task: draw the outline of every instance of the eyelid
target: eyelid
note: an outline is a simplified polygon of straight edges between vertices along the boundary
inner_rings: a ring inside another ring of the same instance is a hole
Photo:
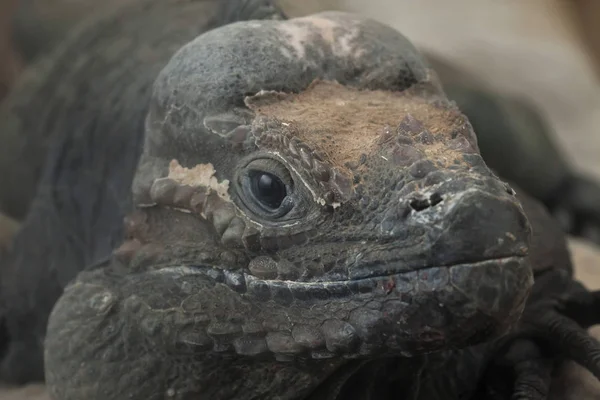
[[[253,160],[247,165],[246,169],[248,172],[252,171],[256,171],[265,172],[273,175],[279,178],[289,190],[294,188],[294,182],[291,175],[289,170],[280,162],[276,160],[268,158],[262,158]]]

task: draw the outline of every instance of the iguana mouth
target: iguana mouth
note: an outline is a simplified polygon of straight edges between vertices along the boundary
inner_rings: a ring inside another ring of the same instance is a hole
[[[488,291],[492,294],[502,290],[500,281],[508,276],[512,278],[515,273],[524,279],[529,267],[526,262],[527,258],[523,255],[512,255],[468,262],[429,267],[421,267],[409,270],[395,270],[386,265],[385,270],[367,271],[363,274],[346,279],[323,281],[303,281],[272,279],[261,279],[247,272],[225,270],[221,268],[181,266],[170,266],[153,271],[153,273],[183,275],[205,275],[217,282],[226,284],[237,292],[252,295],[263,301],[273,300],[284,305],[297,301],[324,300],[341,298],[370,293],[377,295],[407,294],[411,292],[433,292],[451,288],[458,289],[465,284],[478,285],[480,292]]]
[[[348,345],[336,344],[345,358],[379,354],[383,356],[401,353],[408,356],[421,354],[451,346],[459,348],[481,342],[482,336],[487,338],[504,333],[518,320],[528,296],[533,280],[528,258],[521,256],[508,256],[476,262],[426,268],[405,272],[332,282],[306,282],[275,280],[261,280],[251,274],[214,268],[170,267],[153,271],[152,274],[170,274],[176,280],[185,279],[192,283],[194,274],[209,277],[216,283],[230,288],[226,297],[239,296],[249,307],[261,305],[263,311],[257,315],[243,315],[250,320],[258,319],[260,335],[268,334],[289,317],[297,327],[313,326],[310,331],[321,332],[316,335],[335,341],[348,330],[351,340]],[[281,349],[273,352],[285,354],[292,352],[296,356],[321,357],[320,348],[309,343],[298,355],[294,346],[281,344]],[[330,332],[324,322],[341,325],[340,331]]]
[[[498,255],[494,257],[477,258],[461,260],[457,262],[453,262],[445,265],[408,267],[403,262],[387,262],[383,264],[377,264],[374,266],[363,266],[360,270],[350,273],[350,277],[349,281],[358,281],[371,278],[377,278],[408,274],[412,272],[417,273],[427,273],[427,271],[449,269],[455,266],[464,265],[471,265],[474,267],[477,265],[488,262],[502,262],[506,260],[521,258],[526,256],[525,250],[520,254]]]
[[[465,295],[469,294],[459,288],[465,285],[479,285],[478,292],[489,292],[485,297],[494,297],[493,293],[500,293],[502,286],[499,282],[506,276],[513,277],[514,273],[523,274],[525,256],[517,255],[484,260],[470,263],[462,263],[445,266],[426,267],[402,272],[389,270],[384,273],[343,280],[315,282],[307,282],[272,280],[261,280],[249,274],[244,274],[248,293],[254,294],[262,300],[279,300],[287,304],[286,298],[290,296],[295,300],[323,300],[348,297],[354,295],[372,293],[376,295],[397,295],[408,294],[412,292],[433,292],[450,288],[461,290]],[[477,275],[475,281],[470,275]],[[463,275],[469,275],[468,279]],[[283,294],[289,291],[288,295]],[[469,273],[465,274],[468,269]]]

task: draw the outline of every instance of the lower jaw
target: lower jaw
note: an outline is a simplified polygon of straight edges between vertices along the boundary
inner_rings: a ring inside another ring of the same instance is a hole
[[[224,301],[221,305],[213,304],[214,308],[225,310],[239,304],[250,313],[233,308],[240,321],[225,322],[237,333],[233,336],[225,335],[217,341],[223,342],[212,350],[218,352],[232,350],[243,357],[274,356],[281,361],[292,361],[298,359],[370,359],[378,357],[411,357],[438,351],[461,348],[478,344],[503,334],[518,321],[533,283],[532,272],[527,259],[522,257],[509,257],[500,259],[444,267],[439,267],[353,281],[317,283],[260,280],[248,274],[208,268],[174,267],[157,269],[153,274],[168,274],[188,278],[198,273],[229,287],[231,291],[224,296],[214,297],[212,301]],[[246,327],[252,327],[252,331],[246,331]]]
[[[518,321],[533,282],[531,269],[526,258],[517,256],[446,267],[436,267],[379,277],[374,277],[353,281],[318,283],[263,281],[246,275],[247,294],[261,301],[305,311],[305,317],[311,318],[309,309],[319,304],[350,303],[356,305],[353,310],[341,307],[330,316],[348,325],[344,328],[353,331],[356,337],[347,347],[329,348],[324,353],[332,355],[337,353],[345,358],[358,358],[378,356],[415,356],[432,352],[475,345],[503,334]],[[312,352],[313,358],[321,358],[324,352]]]

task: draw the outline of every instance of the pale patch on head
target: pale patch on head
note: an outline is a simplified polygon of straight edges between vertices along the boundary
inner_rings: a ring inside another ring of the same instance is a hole
[[[277,27],[286,39],[288,44],[293,48],[296,58],[305,58],[308,43],[309,44],[314,44],[315,40],[320,40],[330,47],[329,52],[335,56],[341,58],[358,58],[365,53],[365,49],[352,43],[356,41],[360,32],[360,28],[355,21],[349,20],[342,24],[325,16],[313,15],[283,22]],[[282,49],[283,56],[290,57],[288,49]]]
[[[279,29],[284,35],[288,43],[293,49],[297,58],[305,58],[305,44],[309,36],[309,31],[304,27],[297,24],[288,23],[282,23],[279,27]],[[288,56],[287,49],[284,48],[285,52],[284,55]]]
[[[192,187],[205,187],[215,191],[221,198],[227,201],[231,201],[228,191],[230,182],[227,180],[219,181],[214,175],[216,171],[211,163],[205,164],[199,164],[192,168],[186,168],[180,165],[178,161],[174,159],[169,163],[169,173],[167,178],[175,181],[181,185],[186,185]]]

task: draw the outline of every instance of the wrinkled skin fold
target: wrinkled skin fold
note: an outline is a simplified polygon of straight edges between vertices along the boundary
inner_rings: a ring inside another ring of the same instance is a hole
[[[544,398],[554,365],[571,357],[598,375],[597,344],[583,330],[596,321],[596,296],[573,282],[563,236],[542,208],[494,175],[482,160],[471,124],[442,91],[433,72],[403,35],[374,21],[343,13],[327,13],[287,21],[265,2],[230,3],[226,20],[261,18],[269,19],[235,23],[205,33],[176,52],[155,80],[144,125],[144,143],[132,186],[134,207],[125,220],[122,243],[107,260],[99,249],[83,263],[90,266],[66,287],[51,314],[45,339],[45,378],[55,399],[190,399],[384,399],[389,398],[450,399]],[[10,347],[0,373],[18,375],[19,346]],[[44,333],[23,340],[38,344]],[[121,164],[106,170],[118,175]]]

